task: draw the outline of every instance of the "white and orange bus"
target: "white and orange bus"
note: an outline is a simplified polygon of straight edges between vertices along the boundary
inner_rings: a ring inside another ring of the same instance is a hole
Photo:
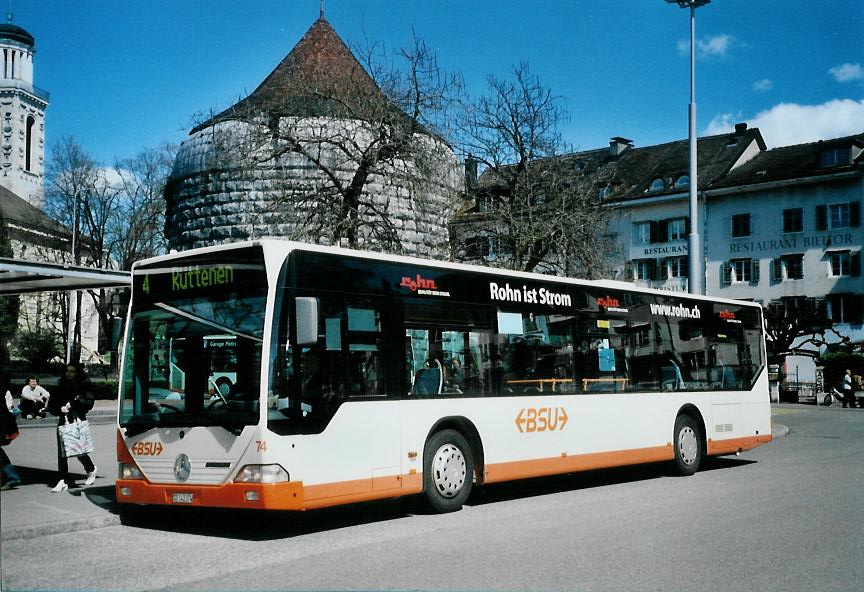
[[[695,472],[706,455],[738,453],[772,440],[761,309],[757,304],[649,290],[610,280],[592,282],[269,240],[263,240],[168,255],[135,264],[119,402],[117,499],[120,503],[296,510],[423,493],[438,512],[459,510],[476,484],[666,460],[684,476]],[[218,360],[206,346],[214,333],[231,340],[236,372],[229,390],[208,388]],[[182,391],[164,388],[165,351],[170,342],[171,360],[185,376]]]

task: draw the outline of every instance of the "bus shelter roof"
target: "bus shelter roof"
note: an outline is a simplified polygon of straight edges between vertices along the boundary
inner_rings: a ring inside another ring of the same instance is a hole
[[[86,289],[131,288],[131,272],[52,263],[34,262],[18,259],[0,258],[0,295],[23,294],[27,293],[78,290]]]

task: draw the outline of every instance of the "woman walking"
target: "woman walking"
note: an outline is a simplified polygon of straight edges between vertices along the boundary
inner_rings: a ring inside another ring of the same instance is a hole
[[[60,379],[57,387],[48,400],[48,411],[59,418],[58,427],[63,425],[67,422],[74,422],[76,418],[84,420],[94,404],[94,398],[91,384],[80,365],[73,363],[66,366],[64,374]],[[69,474],[68,467],[68,460],[64,453],[63,444],[58,433],[57,437],[58,451],[58,468],[59,480],[52,492],[64,492],[75,485]],[[77,457],[82,464],[87,474],[85,485],[90,485],[95,482],[97,469],[87,453]]]

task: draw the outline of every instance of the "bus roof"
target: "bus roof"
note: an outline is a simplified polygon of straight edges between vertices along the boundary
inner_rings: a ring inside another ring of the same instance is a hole
[[[265,252],[279,251],[283,257],[296,250],[332,254],[361,259],[419,265],[545,282],[553,282],[595,287],[685,298],[738,305],[746,305],[762,308],[758,302],[738,300],[720,297],[700,295],[649,288],[618,280],[589,280],[481,266],[473,264],[427,259],[416,257],[313,244],[274,238],[263,238],[254,240],[210,246],[176,252],[136,262],[131,269],[133,277],[140,267],[192,256],[232,249],[239,249],[257,246],[261,246]]]

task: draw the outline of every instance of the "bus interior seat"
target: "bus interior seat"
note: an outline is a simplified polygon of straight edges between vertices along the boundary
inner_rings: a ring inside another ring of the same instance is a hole
[[[413,394],[421,396],[428,395],[436,395],[441,393],[443,382],[443,374],[440,362],[436,359],[431,359],[426,362],[426,367],[417,371],[413,387]]]

